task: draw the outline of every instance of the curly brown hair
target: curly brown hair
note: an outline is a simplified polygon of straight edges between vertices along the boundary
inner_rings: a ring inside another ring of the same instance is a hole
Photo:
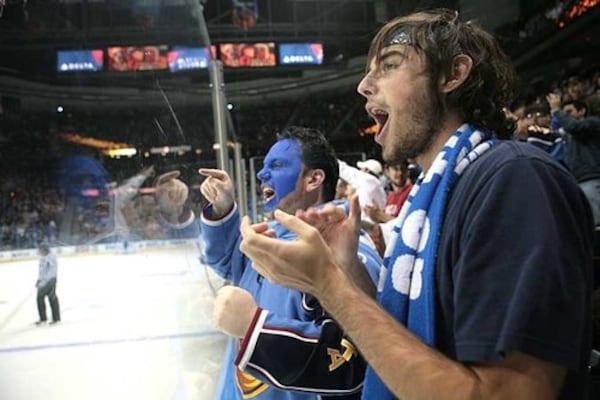
[[[467,121],[493,131],[498,138],[509,139],[513,128],[502,110],[511,100],[514,81],[514,70],[510,59],[500,48],[495,38],[473,21],[461,22],[458,12],[447,9],[434,9],[415,13],[394,19],[381,28],[372,41],[367,58],[367,70],[372,59],[378,66],[383,48],[389,45],[391,40],[403,31],[408,39],[406,43],[413,47],[418,53],[424,55],[427,71],[432,82],[439,82],[442,77],[450,77],[452,73],[453,59],[458,55],[467,55],[472,59],[473,63],[469,76],[463,84],[443,98],[440,92],[438,102],[447,109],[459,111]]]

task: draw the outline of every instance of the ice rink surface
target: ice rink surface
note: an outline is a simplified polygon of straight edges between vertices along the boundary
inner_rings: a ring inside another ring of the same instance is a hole
[[[222,280],[200,263],[196,250],[190,246],[137,252],[129,254],[93,254],[81,256],[59,256],[57,293],[60,303],[62,321],[58,324],[37,326],[36,291],[34,287],[38,265],[38,259],[0,263],[0,399],[5,400],[193,400],[212,399],[217,382],[226,340],[225,336],[215,330],[211,323],[214,295],[213,290],[223,285]],[[47,303],[48,320],[52,319],[50,308]]]

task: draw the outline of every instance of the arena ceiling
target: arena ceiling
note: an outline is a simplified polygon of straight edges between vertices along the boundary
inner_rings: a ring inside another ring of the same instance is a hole
[[[214,44],[226,42],[263,41],[320,42],[324,44],[324,61],[321,67],[297,67],[224,70],[226,97],[235,101],[265,102],[302,96],[311,93],[344,88],[355,85],[364,69],[364,53],[373,34],[382,23],[393,16],[417,9],[441,6],[458,9],[493,29],[513,25],[526,14],[544,5],[545,1],[485,0],[439,1],[343,0],[52,0],[0,0],[0,4],[5,3],[0,20],[0,95],[19,98],[25,108],[44,109],[57,103],[82,107],[121,107],[142,102],[145,106],[164,105],[165,94],[173,104],[208,106],[211,100],[208,71],[174,74],[164,71],[125,73],[106,72],[91,74],[60,74],[56,72],[56,51],[60,49],[153,44],[183,45]],[[239,9],[250,8],[257,16],[255,23],[239,17]],[[531,61],[524,55],[523,64]]]
[[[164,71],[128,73],[60,74],[56,72],[56,51],[60,49],[95,48],[157,44],[190,46],[209,43],[257,41],[323,42],[325,48],[324,65],[318,68],[298,67],[224,70],[227,96],[248,101],[265,101],[286,92],[286,96],[299,95],[317,86],[321,90],[353,82],[364,67],[363,61],[350,61],[365,50],[370,37],[383,18],[381,7],[386,2],[378,1],[236,0],[203,1],[193,0],[62,0],[58,1],[8,0],[0,18],[0,94],[20,97],[25,106],[38,107],[52,101],[114,106],[143,101],[146,105],[162,103],[164,95],[156,88],[160,86],[173,103],[210,104],[209,76],[207,70],[174,74]],[[249,7],[257,14],[256,24],[242,28],[245,22],[236,16],[236,4]]]

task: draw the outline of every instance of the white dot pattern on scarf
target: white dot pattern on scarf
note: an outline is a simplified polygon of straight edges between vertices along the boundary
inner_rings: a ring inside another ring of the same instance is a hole
[[[466,168],[497,141],[493,139],[491,132],[477,130],[473,125],[464,124],[450,137],[425,174],[421,175],[413,188],[395,221],[385,252],[378,298],[381,307],[428,345],[435,345],[436,320],[435,311],[435,270],[438,241],[443,222],[447,197],[456,181]],[[387,400],[395,398],[372,369],[368,367],[363,392],[363,398]]]

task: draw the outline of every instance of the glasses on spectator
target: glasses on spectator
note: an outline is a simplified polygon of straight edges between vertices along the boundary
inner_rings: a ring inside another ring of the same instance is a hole
[[[534,113],[528,113],[525,117],[529,119],[538,118],[547,117],[548,115],[548,114],[540,112],[536,112]]]

